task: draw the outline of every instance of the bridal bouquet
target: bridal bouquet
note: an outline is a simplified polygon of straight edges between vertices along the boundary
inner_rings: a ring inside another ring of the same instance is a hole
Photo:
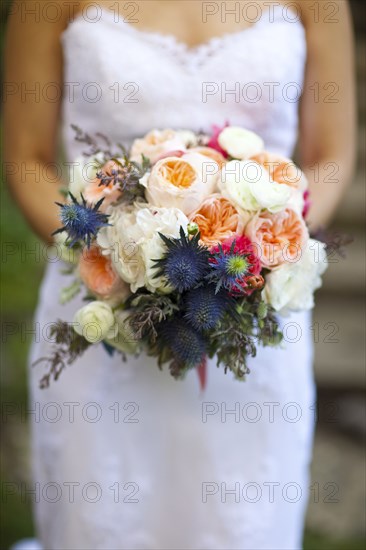
[[[52,356],[47,358],[48,370],[40,382],[44,387],[89,347],[101,343],[108,353],[137,354],[143,352],[156,357],[159,367],[168,362],[171,375],[181,379],[189,369],[198,368],[202,383],[207,357],[216,357],[218,363],[242,380],[248,372],[247,357],[255,355],[257,345],[280,345],[282,337],[275,314],[313,308],[313,292],[321,285],[321,276],[327,266],[325,245],[310,238],[305,219],[308,202],[307,179],[291,160],[266,151],[262,139],[251,131],[237,127],[227,126],[222,129],[216,128],[211,136],[186,131],[154,130],[134,141],[129,153],[121,146],[114,152],[105,136],[102,147],[97,141],[76,128],[76,138],[90,147],[89,156],[78,159],[76,172],[70,182],[65,204],[59,204],[62,226],[54,233],[63,258],[69,262],[68,273],[74,276],[72,284],[61,290],[61,301],[66,302],[82,290],[86,304],[76,312],[73,323],[57,322],[51,330],[56,343]]]

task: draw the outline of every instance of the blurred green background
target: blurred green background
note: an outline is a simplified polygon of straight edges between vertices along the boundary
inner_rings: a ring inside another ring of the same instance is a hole
[[[348,251],[349,259],[330,269],[324,287],[318,296],[315,320],[322,327],[328,319],[336,320],[342,337],[338,346],[330,346],[322,342],[316,344],[316,374],[318,385],[319,410],[326,409],[329,404],[335,405],[340,413],[339,423],[318,422],[313,465],[313,479],[320,483],[329,481],[329,471],[342,490],[340,504],[310,503],[305,541],[305,550],[360,550],[365,548],[365,504],[364,500],[365,482],[364,458],[365,428],[364,392],[365,386],[364,357],[364,263],[363,236],[365,155],[364,142],[365,112],[364,105],[366,74],[365,65],[365,24],[362,2],[354,1],[352,5],[355,21],[357,44],[357,71],[360,102],[360,152],[355,182],[335,223],[336,229],[354,235],[354,242]],[[2,246],[1,281],[1,326],[11,323],[30,327],[44,266],[35,256],[27,255],[25,262],[21,251],[35,249],[38,241],[31,233],[1,180],[1,224]],[[30,337],[22,339],[19,331],[10,338],[2,334],[1,359],[1,401],[17,403],[19,412],[3,423],[1,438],[2,443],[0,452],[2,489],[4,482],[30,482],[29,447],[28,424],[21,419],[20,410],[26,407],[27,393],[26,368]],[[34,535],[30,503],[22,501],[19,493],[2,500],[0,549],[6,549],[17,540]],[[352,279],[358,282],[350,289],[344,285],[344,275],[348,273],[347,261],[351,261],[354,271]],[[0,5],[2,46],[8,3],[3,0]],[[13,243],[10,256],[7,243]]]

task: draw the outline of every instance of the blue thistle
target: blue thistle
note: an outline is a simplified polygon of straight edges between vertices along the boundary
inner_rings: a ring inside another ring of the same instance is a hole
[[[244,253],[235,251],[236,243],[234,239],[229,250],[224,250],[221,244],[218,245],[213,253],[211,250],[211,255],[210,264],[211,270],[207,277],[208,282],[216,282],[216,293],[222,288],[228,290],[238,290],[239,292],[243,292],[243,286],[240,284],[246,276],[250,275],[250,269],[252,266],[248,259],[249,255]]]
[[[229,297],[226,291],[222,289],[216,293],[214,285],[202,286],[189,291],[185,298],[185,317],[196,330],[200,331],[214,328],[220,319],[227,311],[231,311],[233,307],[233,299]]]
[[[108,225],[108,215],[97,211],[105,198],[100,199],[94,206],[89,206],[81,194],[82,204],[79,203],[71,193],[69,193],[72,200],[72,204],[63,204],[55,202],[61,209],[60,218],[64,226],[51,233],[54,235],[65,231],[71,240],[70,248],[78,241],[83,240],[89,249],[91,238],[96,236],[99,229]]]
[[[186,236],[183,227],[180,227],[180,238],[169,238],[159,232],[159,235],[167,247],[167,251],[163,258],[158,260],[154,260],[159,271],[157,272],[156,277],[161,276],[165,276],[170,284],[181,293],[191,288],[204,278],[209,268],[208,262],[210,255],[207,249],[199,244],[200,234],[198,233],[190,238]]]
[[[203,336],[195,330],[182,318],[178,318],[165,321],[161,323],[160,332],[162,339],[170,349],[174,357],[187,368],[193,368],[200,364],[206,351],[206,346]]]

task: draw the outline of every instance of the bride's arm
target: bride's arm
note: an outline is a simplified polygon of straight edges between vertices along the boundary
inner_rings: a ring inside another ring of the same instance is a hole
[[[47,100],[47,88],[51,100],[55,90],[47,86],[51,83],[62,89],[62,59],[60,41],[60,35],[67,22],[66,15],[57,22],[47,22],[41,15],[39,23],[30,10],[39,8],[39,2],[28,1],[18,2],[9,18],[6,41],[4,105],[4,149],[5,171],[11,191],[34,231],[45,241],[51,241],[50,233],[60,225],[54,200],[60,200],[58,189],[62,183],[57,178],[58,171],[51,166],[56,160],[57,137],[60,112],[60,101]],[[64,3],[58,2],[61,9]]]
[[[307,37],[308,55],[303,96],[300,111],[300,146],[301,164],[309,179],[312,204],[309,215],[310,226],[314,229],[324,225],[330,220],[341,200],[344,193],[352,178],[355,154],[355,96],[353,38],[350,10],[347,1],[338,0],[328,3],[327,12],[322,2],[300,2]],[[315,11],[319,5],[319,14]]]

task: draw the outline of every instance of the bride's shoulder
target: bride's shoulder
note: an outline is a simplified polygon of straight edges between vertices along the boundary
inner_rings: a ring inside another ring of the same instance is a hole
[[[321,25],[331,23],[333,24],[342,22],[342,20],[346,19],[349,14],[350,9],[348,0],[334,0],[331,2],[325,2],[321,0],[315,0],[313,3],[308,0],[295,0],[291,2],[291,7],[295,8],[297,11],[305,28],[309,29],[316,25],[317,29]]]

